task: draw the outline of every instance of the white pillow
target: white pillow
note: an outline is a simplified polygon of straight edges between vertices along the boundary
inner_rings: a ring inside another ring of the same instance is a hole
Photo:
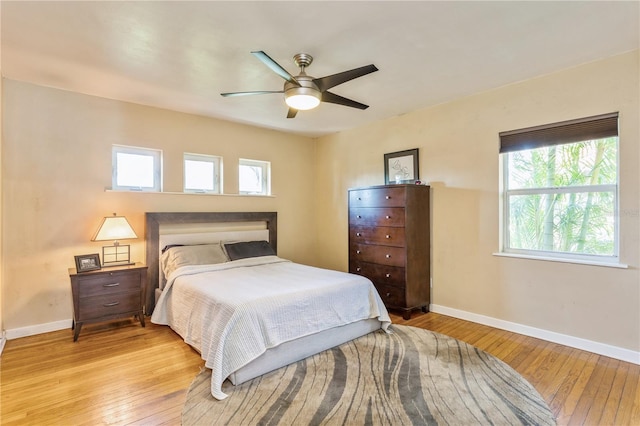
[[[178,268],[184,266],[193,265],[214,264],[227,262],[228,258],[222,249],[219,243],[214,244],[191,245],[183,246],[175,246],[167,249],[162,255],[160,260],[162,269],[165,277],[167,277]]]

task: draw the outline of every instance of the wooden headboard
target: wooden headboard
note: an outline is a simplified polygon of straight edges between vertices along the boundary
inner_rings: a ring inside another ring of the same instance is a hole
[[[160,227],[165,225],[188,224],[238,223],[245,222],[264,222],[269,233],[269,243],[277,254],[277,212],[146,212],[145,217],[146,224],[145,231],[146,253],[146,263],[148,267],[148,280],[145,292],[145,313],[150,316],[155,306],[155,290],[159,285],[159,251]]]

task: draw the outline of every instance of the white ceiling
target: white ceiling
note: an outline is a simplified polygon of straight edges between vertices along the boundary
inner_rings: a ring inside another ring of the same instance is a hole
[[[216,1],[176,2],[111,1],[58,2],[2,1],[0,5],[1,21],[1,73],[7,78],[98,96],[224,119],[313,137],[340,131],[639,48],[640,2],[583,1],[547,2],[418,1],[294,2],[220,2]],[[264,90],[282,90],[284,81],[249,52],[262,49],[293,75],[299,74],[291,57],[300,52],[311,54],[315,60],[306,72],[316,78],[373,63],[379,71],[330,89],[335,93],[371,106],[365,111],[323,102],[316,110],[299,112],[295,119],[286,119],[287,110],[281,94],[223,98],[221,92]]]

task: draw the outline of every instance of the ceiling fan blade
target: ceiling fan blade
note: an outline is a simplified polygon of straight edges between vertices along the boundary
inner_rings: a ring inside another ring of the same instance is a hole
[[[372,64],[365,66],[332,75],[319,78],[313,79],[313,83],[317,85],[320,91],[323,92],[333,87],[362,76],[379,70]]]
[[[297,80],[287,71],[263,51],[252,51],[251,53],[259,59],[273,71],[281,77],[287,81],[295,84],[300,86]]]
[[[244,96],[251,95],[269,94],[278,93],[284,93],[284,91],[250,91],[248,92],[239,92],[221,93],[221,96],[226,97]]]
[[[322,102],[332,103],[355,108],[363,110],[368,108],[369,106],[341,96],[335,94],[330,92],[323,92],[321,99]]]
[[[289,108],[287,115],[287,118],[295,118],[296,114],[297,114],[298,110],[293,108]]]

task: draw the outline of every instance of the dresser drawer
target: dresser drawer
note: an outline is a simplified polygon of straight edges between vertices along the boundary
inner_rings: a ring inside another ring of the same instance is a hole
[[[387,246],[404,247],[405,245],[405,229],[401,227],[350,227],[350,240],[355,243],[383,245]]]
[[[352,190],[349,193],[349,204],[350,208],[359,207],[403,207],[405,204],[406,187],[386,187],[384,188],[375,188]]]
[[[83,300],[79,308],[79,321],[97,318],[108,317],[114,315],[114,316],[130,312],[134,313],[141,312],[141,297],[139,288],[137,292],[110,294],[88,297]]]
[[[99,295],[113,294],[117,293],[134,291],[135,290],[140,291],[141,285],[141,277],[139,272],[134,271],[132,272],[116,272],[107,274],[83,277],[78,279],[78,283],[79,297],[84,298]]]
[[[403,227],[405,224],[405,208],[395,207],[393,208],[351,208],[349,214],[349,222],[350,226],[380,226]]]
[[[401,267],[377,264],[365,262],[351,261],[349,265],[349,272],[367,277],[375,284],[382,284],[405,288],[405,268]]]
[[[380,246],[352,243],[350,246],[350,259],[359,262],[375,263],[384,265],[405,267],[405,249],[403,248],[387,246]]]
[[[406,306],[405,289],[402,288],[383,285],[376,285],[376,288],[385,306],[392,307],[402,307]]]

